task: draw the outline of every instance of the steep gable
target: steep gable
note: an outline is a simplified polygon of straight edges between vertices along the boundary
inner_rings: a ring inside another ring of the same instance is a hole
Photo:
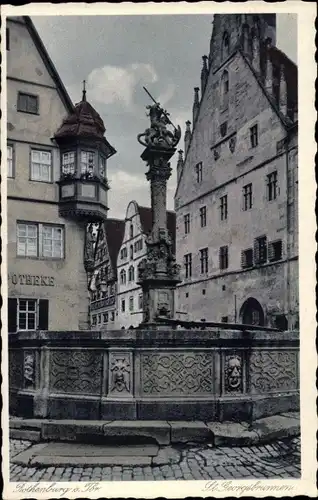
[[[9,78],[21,79],[21,67],[23,67],[23,80],[54,88],[56,89],[64,105],[66,111],[70,112],[73,108],[73,104],[45,47],[32,21],[29,16],[19,16],[14,17],[7,17],[6,23],[9,30],[10,44],[10,57],[7,58],[7,74]]]

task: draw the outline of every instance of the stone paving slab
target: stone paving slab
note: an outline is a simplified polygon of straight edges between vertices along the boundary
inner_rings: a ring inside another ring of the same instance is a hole
[[[213,435],[211,431],[204,422],[198,421],[189,422],[185,422],[167,421],[171,427],[171,443],[203,442],[208,441],[213,442]]]
[[[166,445],[170,444],[170,432],[171,428],[168,422],[164,421],[118,421],[120,420],[108,423],[103,426],[103,432],[104,436],[113,437],[128,437],[141,436],[154,439],[159,445]]]

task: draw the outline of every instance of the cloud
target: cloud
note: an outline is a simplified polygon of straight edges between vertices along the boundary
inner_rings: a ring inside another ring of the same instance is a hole
[[[109,217],[121,218],[125,218],[126,210],[130,201],[135,200],[141,205],[150,206],[150,186],[144,175],[135,175],[122,170],[117,170],[115,173],[109,172],[110,187],[109,196],[109,206],[110,208]]]
[[[158,78],[155,69],[149,64],[134,63],[124,67],[108,65],[92,70],[88,77],[87,85],[87,89],[92,100],[108,105],[115,103],[124,105],[127,108],[131,108],[133,104],[133,97],[135,88],[141,84],[154,83]]]
[[[166,90],[161,94],[160,94],[158,98],[158,102],[163,106],[165,106],[171,99],[174,96],[176,88],[176,85],[172,83],[169,83],[167,86]]]

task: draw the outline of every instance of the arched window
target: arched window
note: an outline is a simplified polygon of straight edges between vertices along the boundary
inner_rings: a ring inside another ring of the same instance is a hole
[[[255,298],[251,297],[246,300],[243,304],[240,311],[240,316],[242,324],[249,325],[253,325],[264,326],[264,313],[261,305]]]
[[[222,60],[226,59],[229,55],[230,51],[230,40],[229,35],[226,31],[223,36],[222,45]]]
[[[128,276],[128,281],[130,282],[134,281],[134,267],[132,266],[129,267]]]
[[[126,284],[126,272],[123,268],[120,273],[120,280],[121,284]]]
[[[133,238],[134,234],[134,231],[133,224],[130,224],[130,238]]]
[[[225,70],[222,75],[221,80],[221,106],[224,110],[225,109],[228,107],[229,95],[229,75],[227,70]]]
[[[133,259],[134,255],[134,252],[133,245],[130,245],[130,259]]]

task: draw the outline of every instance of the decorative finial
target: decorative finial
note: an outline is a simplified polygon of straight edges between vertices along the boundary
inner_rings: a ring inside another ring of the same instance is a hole
[[[207,55],[203,55],[202,57],[203,61],[203,68],[207,70],[208,69],[207,66],[207,61],[208,57]]]
[[[178,152],[179,156],[178,161],[181,161],[182,163],[183,159],[183,151],[181,148]]]
[[[191,132],[190,127],[191,123],[192,122],[188,120],[187,122],[186,120],[186,131],[187,131]]]
[[[83,90],[82,97],[82,101],[86,101],[86,80],[83,80]]]

